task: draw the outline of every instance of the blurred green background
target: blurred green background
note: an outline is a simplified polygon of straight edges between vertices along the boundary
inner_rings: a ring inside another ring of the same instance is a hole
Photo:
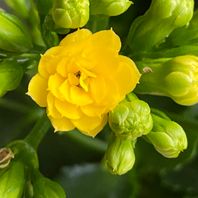
[[[69,198],[137,198],[198,198],[198,150],[197,146],[198,138],[198,104],[191,107],[179,106],[168,98],[144,95],[139,97],[147,102],[152,107],[156,107],[163,111],[174,120],[176,121],[184,128],[188,138],[188,149],[182,153],[177,159],[167,159],[156,152],[152,146],[143,140],[138,141],[135,148],[136,160],[134,168],[124,176],[114,176],[104,170],[100,165],[106,145],[106,140],[108,137],[108,126],[95,139],[84,136],[80,134],[76,131],[64,133],[53,133],[52,128],[43,140],[38,150],[41,171],[44,175],[58,181],[64,188]],[[13,140],[24,138],[31,129],[35,122],[39,117],[41,111],[30,98],[26,95],[29,79],[28,75],[25,75],[20,86],[14,91],[7,93],[4,97],[0,98],[0,148]],[[128,11],[121,15],[110,19],[110,27],[113,27],[114,31],[120,35],[122,41],[124,41],[131,23],[135,17],[143,14],[150,4],[150,1],[142,0],[135,0],[133,5]],[[1,7],[3,8],[3,0],[0,0]],[[196,7],[198,3],[196,0]]]

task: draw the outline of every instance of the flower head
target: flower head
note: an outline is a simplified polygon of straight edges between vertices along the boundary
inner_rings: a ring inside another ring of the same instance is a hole
[[[121,46],[119,37],[111,30],[105,30],[92,34],[88,29],[82,29],[68,35],[60,42],[59,46],[53,47],[51,48],[42,55],[38,68],[38,73],[32,79],[29,84],[28,93],[39,106],[46,107],[48,116],[52,123],[56,131],[68,131],[77,128],[82,132],[91,136],[95,136],[103,128],[107,121],[107,113],[115,107],[120,101],[124,99],[125,95],[133,90],[139,79],[140,75],[135,65],[132,60],[124,56],[118,54]]]

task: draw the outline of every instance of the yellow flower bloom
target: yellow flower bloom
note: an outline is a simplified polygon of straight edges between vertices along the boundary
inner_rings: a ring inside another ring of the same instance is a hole
[[[28,93],[36,103],[42,107],[46,107],[48,116],[52,123],[56,131],[69,131],[76,128],[87,135],[94,136],[101,131],[107,121],[107,113],[114,108],[120,101],[124,99],[125,95],[134,89],[140,77],[140,74],[133,61],[127,57],[118,54],[121,46],[120,38],[111,30],[105,30],[92,34],[88,29],[82,29],[68,35],[60,42],[59,46],[53,47],[46,51],[44,55],[42,55],[38,68],[38,73],[30,81],[28,89]]]

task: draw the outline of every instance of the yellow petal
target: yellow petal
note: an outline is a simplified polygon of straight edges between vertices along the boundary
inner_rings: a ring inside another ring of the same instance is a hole
[[[58,131],[70,131],[74,129],[75,127],[69,119],[65,118],[64,117],[59,119],[51,117],[50,115],[49,118],[55,130],[55,132]]]
[[[94,78],[91,78],[90,81],[90,92],[91,96],[94,100],[97,103],[101,103],[102,99],[103,100],[107,93],[106,92],[106,83],[103,77],[98,76]]]
[[[101,98],[101,101],[97,104],[100,105],[106,106],[106,111],[110,111],[111,110],[121,101],[120,94],[118,87],[118,83],[113,79],[109,77],[112,77],[110,76],[105,79],[104,78],[105,84],[105,88],[104,86],[105,91],[105,94],[103,98]],[[104,91],[104,90],[102,91],[103,93]]]
[[[107,115],[104,115],[100,117],[90,117],[84,116],[78,120],[72,120],[72,122],[75,126],[77,128],[83,133],[85,134],[93,137],[101,131],[105,125],[107,121]]]
[[[59,88],[60,93],[61,93],[65,100],[70,101],[69,94],[70,96],[70,85],[68,81],[69,80],[65,80],[61,85]]]
[[[59,90],[59,89],[61,85],[64,81],[64,80],[60,75],[56,74],[55,74],[51,76],[50,77],[48,83],[48,90],[56,97],[60,99],[64,100],[64,99],[60,91]]]
[[[72,33],[67,35],[60,43],[61,46],[65,46],[78,44],[86,39],[90,36],[92,35],[91,31],[87,29],[80,29]]]
[[[43,78],[43,77],[38,74],[36,74],[31,80],[28,87],[28,92],[27,94],[32,97],[32,98],[38,105],[42,107],[46,107],[47,105],[47,80]]]
[[[86,116],[95,117],[99,116],[105,113],[107,113],[106,107],[104,106],[97,106],[94,104],[89,104],[91,105],[82,106],[81,109],[82,111]]]
[[[97,32],[92,35],[90,43],[91,42],[96,47],[102,48],[105,49],[107,48],[111,50],[112,51],[116,51],[114,52],[118,53],[121,47],[121,42],[119,36],[115,34],[116,33],[112,30],[104,30]]]
[[[114,80],[117,81],[117,82],[121,96],[124,96],[133,90],[137,84],[139,80],[141,75],[140,74],[135,64],[130,58],[123,56],[120,55],[118,60],[119,68],[117,71],[117,73],[114,77]]]
[[[47,112],[48,116],[49,116],[60,119],[61,118],[63,117],[59,112],[55,106],[55,97],[52,95],[54,94],[48,93],[47,98]]]
[[[91,72],[98,75],[105,76],[110,76],[115,74],[113,73],[116,73],[118,67],[118,63],[117,60],[118,54],[114,54],[114,53],[109,51],[105,48],[106,49],[96,49],[92,50],[87,54],[87,58],[91,64],[92,65]]]
[[[89,104],[93,102],[93,100],[91,98],[83,89],[76,86],[73,86],[68,83],[68,80],[67,80],[61,85],[60,89],[60,93],[61,92],[65,99],[66,100],[70,103],[81,106]]]
[[[82,114],[79,108],[75,105],[69,103],[65,101],[61,101],[57,99],[55,101],[55,105],[59,112],[65,117],[71,119],[79,119]]]
[[[46,51],[44,55],[41,55],[41,57],[38,67],[38,72],[44,77],[48,78],[49,76],[50,75],[55,73],[56,71],[57,65],[60,59],[60,53],[64,50],[60,47],[53,47]]]
[[[76,86],[71,86],[70,91],[70,96],[69,94],[70,100],[70,102],[77,105],[81,106],[89,104],[93,102],[93,100],[91,98],[83,89]]]

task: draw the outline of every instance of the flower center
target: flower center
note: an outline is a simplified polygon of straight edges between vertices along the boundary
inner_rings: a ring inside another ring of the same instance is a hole
[[[89,79],[88,79],[89,77],[85,74],[80,71],[73,73],[69,73],[68,76],[68,80],[70,84],[70,85],[75,86],[76,86],[83,89],[83,90],[87,92],[88,90],[88,83]]]

